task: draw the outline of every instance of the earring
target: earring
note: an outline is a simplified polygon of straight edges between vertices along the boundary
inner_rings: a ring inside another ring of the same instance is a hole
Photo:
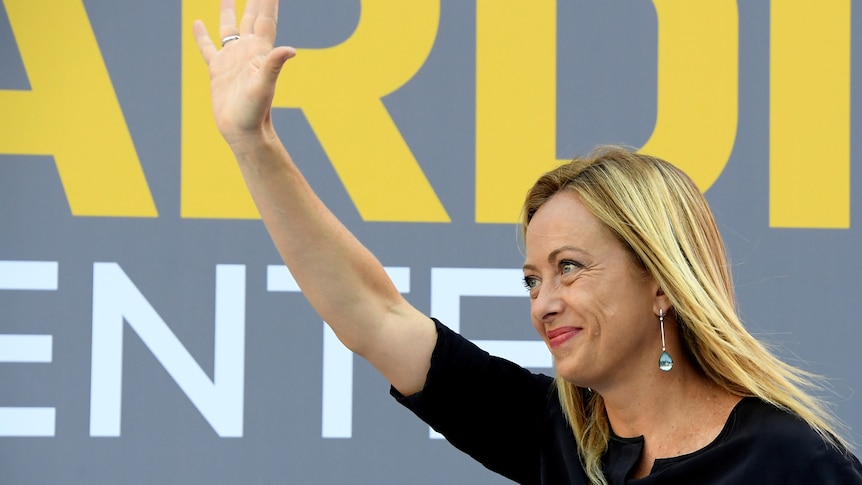
[[[660,309],[660,313],[659,315],[661,332],[662,344],[662,352],[659,359],[659,369],[665,372],[667,372],[671,370],[673,366],[673,360],[669,353],[666,350],[665,336],[664,329],[664,313],[662,309]]]

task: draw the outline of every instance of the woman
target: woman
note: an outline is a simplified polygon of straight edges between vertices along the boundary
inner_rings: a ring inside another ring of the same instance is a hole
[[[732,291],[721,240],[703,196],[685,175],[665,162],[619,149],[608,149],[544,175],[530,191],[524,209],[525,263],[523,280],[530,293],[532,322],[556,359],[557,379],[532,374],[510,362],[490,356],[411,306],[388,279],[381,265],[322,204],[300,174],[272,128],[270,108],[279,71],[296,50],[274,46],[277,0],[250,0],[238,29],[231,0],[223,0],[220,30],[222,49],[215,47],[202,23],[195,22],[195,36],[210,71],[215,121],[231,147],[273,241],[307,298],[345,345],[371,362],[392,385],[392,394],[462,449],[493,470],[521,483],[862,483],[862,468],[835,431],[831,418],[818,402],[801,391],[810,384],[806,374],[778,361],[744,330],[735,314]]]

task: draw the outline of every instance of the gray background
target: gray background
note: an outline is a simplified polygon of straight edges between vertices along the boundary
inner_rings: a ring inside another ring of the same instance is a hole
[[[59,261],[57,292],[0,291],[0,334],[53,334],[53,355],[51,364],[0,363],[0,406],[55,406],[55,437],[0,437],[0,483],[505,483],[442,441],[428,439],[427,427],[388,397],[388,385],[364,362],[356,358],[351,439],[321,439],[321,322],[300,295],[266,291],[266,266],[280,261],[260,221],[182,219],[179,215],[180,179],[180,3],[168,1],[90,0],[84,2],[158,210],[158,219],[72,217],[51,157],[0,155],[0,260]],[[851,227],[846,230],[774,229],[768,225],[769,96],[769,2],[740,1],[739,125],[733,153],[721,177],[707,193],[730,250],[742,317],[751,331],[774,344],[781,355],[794,364],[829,377],[834,392],[826,394],[858,443],[862,437],[862,408],[859,343],[862,336],[862,274],[859,170],[852,170]],[[384,99],[386,105],[453,221],[447,224],[363,223],[300,110],[279,110],[274,116],[280,135],[325,202],[386,265],[411,268],[410,302],[429,312],[430,274],[433,267],[518,268],[522,262],[514,225],[474,224],[475,92],[475,3],[443,0],[437,43],[423,67],[406,86]],[[93,263],[117,261],[203,369],[212,376],[213,360],[214,277],[216,264],[246,264],[245,428],[241,438],[220,438],[134,333],[126,326],[123,361],[122,435],[116,439],[89,436]],[[639,146],[648,139],[655,121],[657,19],[651,2],[561,2],[558,9],[558,157],[566,158],[607,141]],[[361,7],[356,0],[283,2],[279,41],[299,47],[324,47],[342,42],[354,29]],[[461,307],[462,333],[472,339],[534,339],[526,300],[519,298],[465,298]],[[5,11],[0,8],[0,89],[30,89]],[[858,167],[857,122],[862,106],[852,98],[852,166]],[[853,91],[858,92],[860,59],[852,57]],[[853,12],[854,32],[860,31],[860,12]],[[859,35],[853,35],[853,53],[859,51]]]

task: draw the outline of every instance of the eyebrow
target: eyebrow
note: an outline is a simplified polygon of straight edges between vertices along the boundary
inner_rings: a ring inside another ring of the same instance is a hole
[[[549,254],[547,259],[549,263],[553,264],[553,263],[556,258],[561,252],[568,251],[573,251],[577,252],[586,253],[583,249],[576,246],[567,245],[558,248],[552,251]],[[529,264],[524,264],[522,268],[524,270],[537,270],[536,266]]]

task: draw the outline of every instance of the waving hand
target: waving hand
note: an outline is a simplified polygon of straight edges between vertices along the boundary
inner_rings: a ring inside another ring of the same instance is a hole
[[[276,32],[278,0],[249,0],[238,29],[233,0],[221,0],[220,49],[214,44],[201,21],[194,22],[194,33],[203,58],[209,67],[214,114],[219,129],[233,151],[245,181],[276,247],[308,300],[346,346],[368,360],[404,395],[423,389],[437,335],[433,322],[409,303],[393,285],[381,264],[325,206],[306,181],[279,140],[271,121],[271,106],[278,77],[284,63],[297,53],[290,47],[273,47]]]
[[[271,126],[271,105],[278,76],[285,62],[297,53],[291,46],[272,47],[275,41],[278,11],[278,0],[249,0],[237,29],[234,0],[221,0],[219,35],[222,45],[221,50],[214,44],[202,21],[195,21],[193,28],[197,43],[204,60],[208,66],[210,75],[214,115],[218,128],[227,141],[231,143],[249,135],[258,135]]]

